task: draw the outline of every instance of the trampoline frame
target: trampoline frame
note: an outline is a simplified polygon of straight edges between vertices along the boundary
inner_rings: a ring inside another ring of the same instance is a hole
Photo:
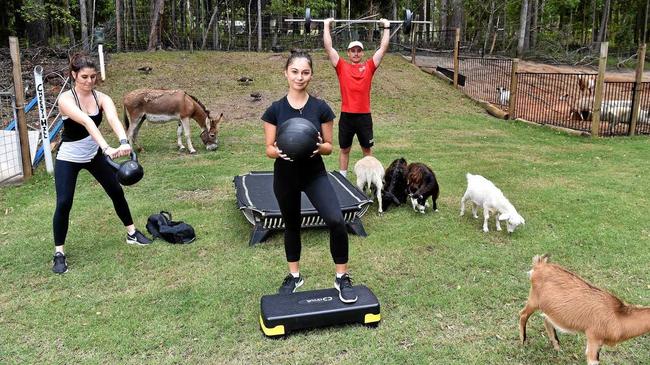
[[[251,246],[265,241],[273,231],[284,230],[284,222],[279,210],[276,212],[268,212],[255,207],[254,203],[250,197],[246,183],[246,177],[250,175],[273,175],[273,172],[265,171],[259,172],[252,172],[234,177],[233,182],[235,185],[238,207],[241,210],[245,217],[253,226],[249,242]],[[366,213],[373,201],[366,196],[364,192],[360,190],[337,171],[332,171],[327,174],[339,183],[349,195],[355,198],[358,202],[356,206],[341,207],[344,219],[348,232],[365,238],[367,235],[360,219]],[[324,220],[319,216],[313,205],[311,209],[301,209],[301,228],[311,228],[326,227]],[[237,189],[239,183],[243,188],[243,197],[239,196]],[[360,198],[359,195],[365,199]]]

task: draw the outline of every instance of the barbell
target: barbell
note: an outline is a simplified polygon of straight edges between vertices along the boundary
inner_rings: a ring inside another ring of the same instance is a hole
[[[389,20],[389,23],[394,24],[403,24],[403,30],[405,34],[409,34],[412,28],[412,24],[431,24],[427,21],[413,21],[413,14],[410,9],[406,9],[404,13],[404,20]],[[309,33],[311,29],[311,23],[314,22],[322,23],[326,20],[322,19],[311,19],[311,13],[310,8],[307,7],[305,11],[305,15],[304,19],[285,19],[284,22],[304,22],[305,33]],[[351,23],[380,23],[380,20],[368,19],[334,19],[333,22]]]

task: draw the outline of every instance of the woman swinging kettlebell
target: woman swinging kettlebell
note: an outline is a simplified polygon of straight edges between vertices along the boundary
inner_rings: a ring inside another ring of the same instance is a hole
[[[82,53],[77,53],[71,57],[69,68],[70,76],[73,81],[73,88],[60,96],[59,103],[64,127],[62,135],[62,142],[56,158],[55,183],[57,200],[53,220],[53,230],[55,250],[52,272],[61,274],[67,272],[68,267],[64,251],[64,247],[69,225],[69,215],[72,205],[78,174],[83,169],[87,169],[100,184],[112,201],[115,211],[127,230],[126,243],[138,245],[149,245],[152,241],[136,229],[117,174],[105,156],[117,158],[131,154],[132,149],[128,142],[123,126],[119,119],[112,99],[107,95],[95,90],[97,78],[97,68],[93,59]],[[118,148],[111,147],[98,128],[103,118],[104,112],[111,128],[121,141]],[[142,177],[141,166],[139,175],[131,162],[136,163],[134,154],[132,160],[126,162],[130,167],[126,167],[131,173],[125,181],[134,183]]]

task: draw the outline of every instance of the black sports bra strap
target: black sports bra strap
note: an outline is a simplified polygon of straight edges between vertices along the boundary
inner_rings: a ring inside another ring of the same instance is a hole
[[[74,97],[76,104],[79,108],[80,109],[81,109],[80,102],[76,93],[74,89],[74,85],[71,89],[72,94]]]
[[[97,108],[99,111],[100,109],[100,107],[98,102],[98,98],[95,90],[92,90],[92,93],[96,102]]]

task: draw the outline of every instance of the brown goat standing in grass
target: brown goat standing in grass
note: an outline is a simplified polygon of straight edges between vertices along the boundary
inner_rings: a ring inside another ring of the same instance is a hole
[[[531,287],[526,305],[520,312],[519,326],[521,343],[526,343],[526,324],[529,317],[538,309],[544,313],[544,325],[552,344],[556,350],[560,349],[556,329],[567,333],[580,332],[585,333],[587,340],[586,355],[588,365],[599,365],[599,352],[603,345],[613,346],[628,339],[650,332],[650,307],[644,307],[628,305],[613,295],[590,284],[575,274],[557,265],[548,262],[548,255],[533,257],[533,268],[529,272]]]

